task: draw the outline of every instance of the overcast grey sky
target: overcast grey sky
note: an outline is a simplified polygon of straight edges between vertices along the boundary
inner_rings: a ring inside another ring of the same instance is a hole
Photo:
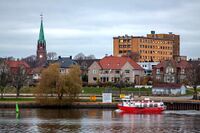
[[[181,55],[186,55],[189,57],[200,57],[200,0],[0,0],[0,57],[12,56],[20,58],[36,54],[36,47],[39,34],[40,18],[40,14],[43,13],[44,17],[44,27],[45,37],[47,44],[47,51],[49,52],[53,51],[62,56],[73,56],[82,51],[86,55],[93,54],[97,57],[100,58],[107,54],[112,54],[112,37],[127,34],[129,35],[144,36],[152,30],[154,30],[158,33],[165,33],[172,32],[181,36]]]

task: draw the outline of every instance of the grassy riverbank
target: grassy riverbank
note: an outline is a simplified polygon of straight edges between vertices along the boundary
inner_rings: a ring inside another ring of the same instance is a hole
[[[0,99],[0,102],[26,102],[35,101],[35,98],[6,98],[8,97]]]

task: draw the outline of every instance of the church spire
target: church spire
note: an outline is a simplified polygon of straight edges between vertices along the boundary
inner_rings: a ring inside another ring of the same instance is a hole
[[[41,22],[40,29],[39,38],[38,42],[44,43],[45,41],[44,33],[43,26],[43,15],[41,13],[40,17],[41,15]]]

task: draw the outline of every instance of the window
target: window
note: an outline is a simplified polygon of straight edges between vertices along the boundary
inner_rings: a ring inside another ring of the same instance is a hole
[[[156,80],[161,80],[161,77],[160,76],[156,76]]]
[[[97,77],[93,77],[93,80],[96,81],[97,79]]]
[[[121,72],[118,70],[116,70],[115,73],[118,74]]]
[[[98,72],[98,70],[93,70],[93,74],[97,74]]]
[[[130,73],[130,70],[125,70],[125,73]]]
[[[160,74],[160,69],[156,69],[156,74]]]
[[[185,74],[185,69],[181,69],[181,74]]]
[[[129,82],[130,80],[130,78],[129,77],[125,77],[125,81]]]
[[[166,71],[167,74],[174,73],[174,69],[172,67],[168,67],[167,66]]]

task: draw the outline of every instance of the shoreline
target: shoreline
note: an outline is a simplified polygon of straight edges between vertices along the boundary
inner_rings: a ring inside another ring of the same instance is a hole
[[[28,101],[26,102],[18,102],[19,109],[20,108],[26,108],[34,109],[32,108],[51,109],[117,109],[117,106],[118,102],[109,103],[95,102],[78,102],[68,103],[60,105],[52,105],[36,103],[35,101]],[[167,107],[166,111],[167,110],[200,110],[200,101],[196,101],[196,102],[192,100],[193,101],[164,101],[164,102]],[[0,102],[0,109],[9,108],[15,108],[16,106],[16,102]]]
[[[106,109],[116,109],[117,107],[117,103],[109,103],[93,102],[80,102],[68,103],[60,105],[55,105],[41,104],[34,102],[18,102],[19,109],[20,108],[40,108],[57,109],[71,109],[75,108],[73,109],[89,108]],[[0,108],[15,108],[16,104],[16,102],[0,102]]]

